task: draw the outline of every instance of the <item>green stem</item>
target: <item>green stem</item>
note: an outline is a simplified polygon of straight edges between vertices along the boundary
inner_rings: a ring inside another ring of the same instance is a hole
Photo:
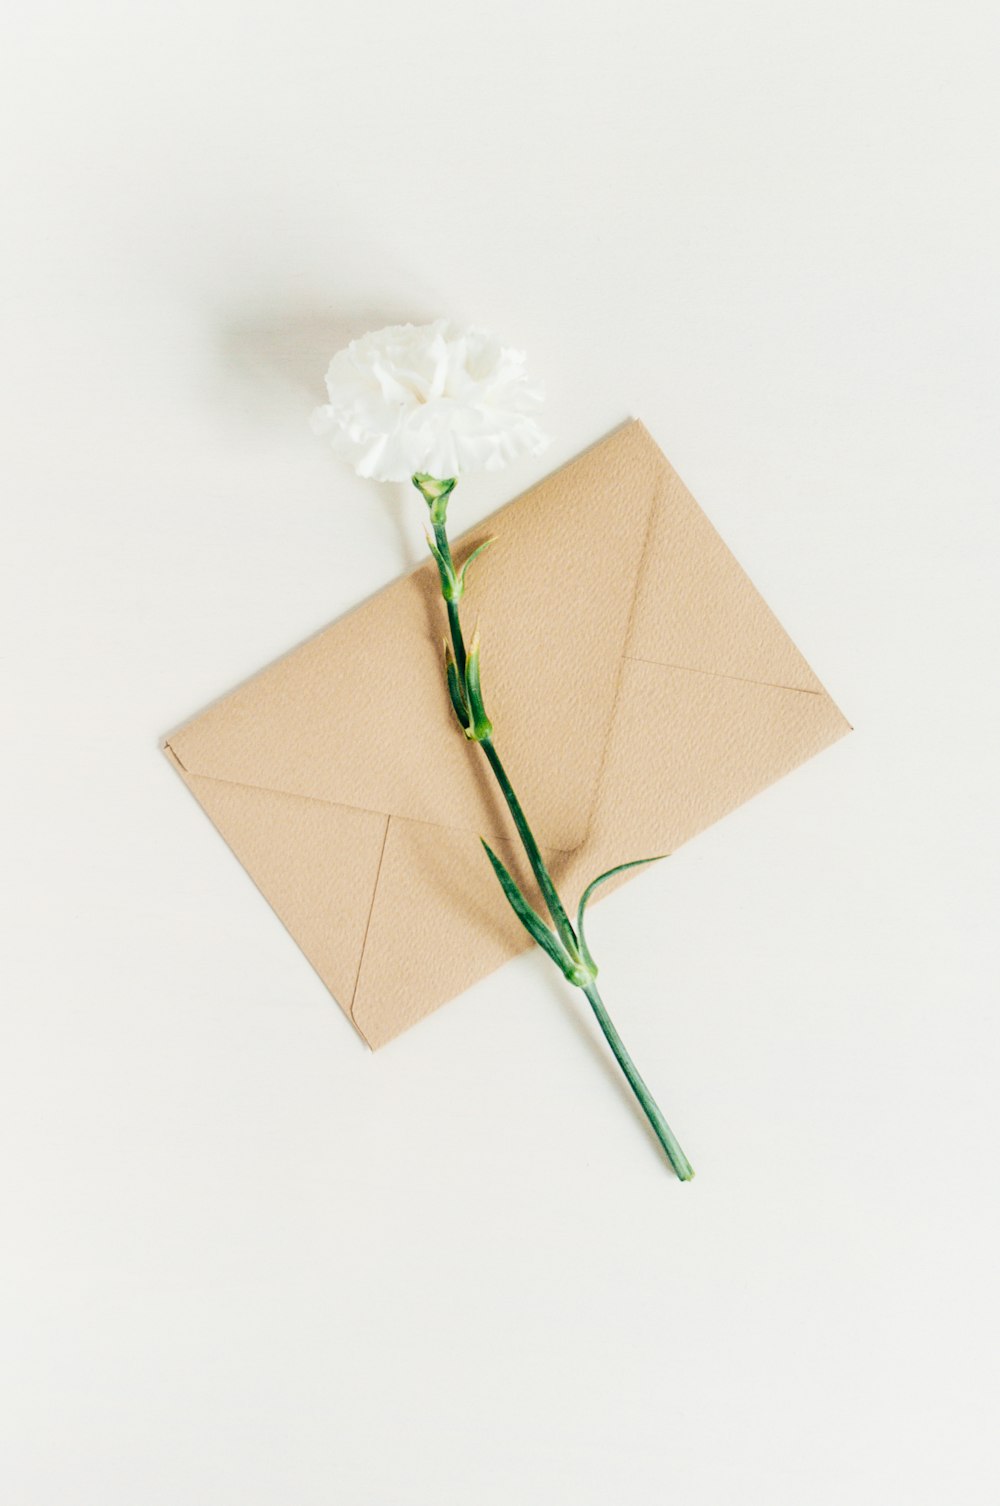
[[[581,961],[580,944],[548,870],[527,819],[491,737],[484,737],[480,743],[508,807],[538,885],[563,945],[574,961]],[[584,991],[611,1049],[679,1179],[688,1181],[695,1173],[648,1088],[636,1068],[606,1010],[595,983],[592,979]],[[421,486],[430,507],[436,546],[451,572],[452,580],[457,578],[446,526],[447,493],[435,504]],[[464,682],[467,653],[457,600],[445,600],[454,655],[460,678]]]
[[[545,863],[519,801],[491,738],[486,738],[480,744],[504,796],[547,907],[561,939],[574,960],[580,960],[579,943]]]
[[[593,981],[583,989],[610,1047],[678,1178],[682,1181],[688,1181],[695,1175],[691,1165],[630,1056],[607,1011],[596,986]]]
[[[485,738],[480,743],[507,804],[544,900],[559,934],[574,960],[579,957],[577,938],[545,864],[525,814],[491,738]],[[467,654],[457,601],[447,600],[446,605],[454,655],[460,679],[464,679]],[[433,525],[437,547],[454,574],[456,574],[445,522],[435,517]]]

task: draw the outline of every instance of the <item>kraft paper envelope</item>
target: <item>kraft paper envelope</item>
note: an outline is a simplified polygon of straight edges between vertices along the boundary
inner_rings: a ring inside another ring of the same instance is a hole
[[[672,850],[850,730],[847,723],[640,422],[631,422],[458,540],[458,560],[491,534],[497,541],[471,569],[462,615],[481,624],[483,693],[497,743],[564,900],[572,908],[588,880],[621,861]],[[368,1045],[377,1048],[532,944],[509,909],[478,840],[486,835],[542,910],[485,759],[457,728],[441,668],[445,621],[436,568],[429,560],[169,736],[165,752]],[[453,522],[461,518],[462,487],[450,504]]]

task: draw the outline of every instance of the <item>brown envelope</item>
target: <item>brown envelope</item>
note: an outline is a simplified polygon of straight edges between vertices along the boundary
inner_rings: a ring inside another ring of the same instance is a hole
[[[851,729],[640,422],[631,422],[459,539],[458,559],[493,533],[497,542],[472,569],[463,611],[468,626],[481,621],[484,696],[502,756],[568,907],[596,874],[627,859],[669,852]],[[487,835],[537,905],[542,908],[484,758],[463,738],[449,705],[442,669],[444,609],[431,559],[288,655],[169,737],[164,751],[367,1043],[376,1049],[531,944],[504,899],[478,840]],[[461,517],[461,487],[450,514]]]

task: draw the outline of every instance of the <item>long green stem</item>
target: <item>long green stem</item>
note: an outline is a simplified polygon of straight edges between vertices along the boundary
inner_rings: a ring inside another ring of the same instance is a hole
[[[681,1181],[688,1181],[695,1175],[691,1165],[625,1047],[606,1009],[595,983],[592,982],[583,989],[607,1041],[673,1168]]]
[[[581,960],[580,943],[550,875],[527,819],[491,737],[478,739],[510,812],[535,878],[560,938],[571,958]],[[595,982],[591,980],[584,990],[604,1035],[629,1084],[679,1179],[687,1182],[694,1174],[692,1167],[626,1049],[602,1001]],[[446,527],[447,492],[437,507],[424,492],[430,505],[436,548],[452,581],[458,580]],[[458,600],[445,596],[453,652],[460,679],[464,680],[468,655],[461,623]]]
[[[491,738],[485,738],[480,745],[493,771],[507,804],[547,907],[558,932],[573,958],[579,955],[578,939],[566,913],[517,796]]]
[[[520,837],[540,890],[561,938],[573,956],[577,955],[577,938],[548,871],[521,805],[491,738],[481,740],[482,749],[494,773]],[[460,678],[464,678],[467,654],[457,600],[447,600],[446,604],[454,655]],[[453,573],[456,573],[445,521],[434,518],[434,530],[437,547]]]

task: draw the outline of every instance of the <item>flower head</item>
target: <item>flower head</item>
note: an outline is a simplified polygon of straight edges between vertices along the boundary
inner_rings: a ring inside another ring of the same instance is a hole
[[[384,481],[404,481],[419,473],[449,479],[471,471],[500,469],[521,456],[539,454],[548,441],[537,420],[543,397],[541,386],[528,380],[523,352],[505,346],[481,328],[461,328],[442,318],[429,325],[396,325],[361,337],[333,357],[325,377],[330,402],[313,413],[315,432],[328,436],[334,451],[350,461],[360,475]]]

